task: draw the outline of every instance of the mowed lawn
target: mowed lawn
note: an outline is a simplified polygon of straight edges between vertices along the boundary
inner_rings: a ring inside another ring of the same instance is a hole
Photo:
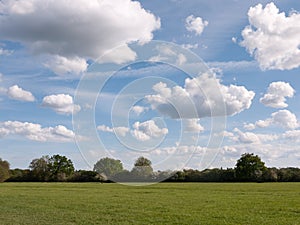
[[[108,224],[228,224],[268,224],[272,225],[279,224],[300,224],[300,183],[190,183],[164,183],[140,187],[115,184],[87,183],[1,183],[0,188],[0,225],[10,224],[14,225],[21,224]]]

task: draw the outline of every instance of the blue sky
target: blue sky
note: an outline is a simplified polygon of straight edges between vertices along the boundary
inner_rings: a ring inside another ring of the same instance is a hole
[[[300,3],[292,0],[258,1],[215,0],[211,1],[187,0],[145,1],[117,0],[112,2],[108,0],[99,1],[67,0],[58,1],[46,0],[5,0],[0,3],[0,138],[1,149],[0,157],[9,161],[12,168],[27,168],[31,160],[43,155],[62,154],[71,158],[77,169],[91,169],[97,160],[107,156],[120,159],[129,170],[135,159],[142,155],[151,159],[155,169],[170,169],[220,167],[232,167],[243,152],[252,152],[261,156],[269,167],[299,166],[300,152],[299,144],[300,136],[299,80],[300,68]]]

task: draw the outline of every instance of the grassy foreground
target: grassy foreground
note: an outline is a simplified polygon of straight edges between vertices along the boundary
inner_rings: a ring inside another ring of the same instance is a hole
[[[14,225],[21,224],[114,224],[238,224],[300,224],[300,183],[247,183],[243,184],[239,183],[230,184],[226,183],[165,183],[148,186],[137,187],[114,184],[86,183],[1,183],[0,188],[0,225],[10,224]]]

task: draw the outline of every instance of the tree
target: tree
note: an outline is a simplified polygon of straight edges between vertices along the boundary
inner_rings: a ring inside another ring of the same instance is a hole
[[[262,162],[260,157],[251,153],[244,153],[241,157],[237,162],[235,167],[235,171],[237,179],[240,181],[260,181],[260,178],[261,180],[263,174],[266,170],[267,169],[264,162]]]
[[[48,181],[50,177],[51,174],[50,173],[49,163],[50,157],[48,156],[42,156],[41,158],[37,159],[33,159],[30,164],[29,167],[31,171],[31,175],[33,180],[36,181]]]
[[[6,180],[10,177],[9,168],[9,163],[7,161],[3,160],[0,157],[0,182],[4,182]]]
[[[80,171],[75,171],[73,175],[68,179],[68,181],[75,182],[96,182],[103,181],[103,178],[97,172],[93,171],[79,170]]]
[[[152,162],[148,159],[144,157],[139,157],[135,162],[134,167],[131,172],[133,176],[134,176],[138,179],[147,179],[152,177],[153,173]]]
[[[72,161],[65,156],[61,156],[57,154],[58,155],[53,155],[53,156],[49,158],[49,161],[48,166],[51,178],[51,180],[56,181],[65,181],[69,176],[73,174],[75,169],[74,168]]]
[[[96,162],[96,163],[93,170],[100,174],[104,174],[108,179],[110,179],[117,174],[123,171],[123,165],[120,160],[110,158],[106,157],[107,158],[103,158]]]

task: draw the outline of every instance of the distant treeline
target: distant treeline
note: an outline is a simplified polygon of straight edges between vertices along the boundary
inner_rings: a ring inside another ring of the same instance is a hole
[[[181,171],[154,171],[150,160],[143,157],[137,159],[131,171],[124,169],[121,161],[116,159],[108,158],[103,158],[96,162],[93,171],[81,170],[75,170],[72,161],[66,157],[58,155],[48,156],[44,156],[38,159],[34,159],[30,164],[28,169],[10,169],[8,162],[0,159],[0,182],[144,182],[159,182],[163,181],[170,182],[300,182],[300,168],[295,168],[291,167],[285,168],[267,168],[261,160],[259,156],[253,154],[245,153],[238,159],[234,168],[222,168],[206,169],[201,171],[193,169],[185,169]]]

